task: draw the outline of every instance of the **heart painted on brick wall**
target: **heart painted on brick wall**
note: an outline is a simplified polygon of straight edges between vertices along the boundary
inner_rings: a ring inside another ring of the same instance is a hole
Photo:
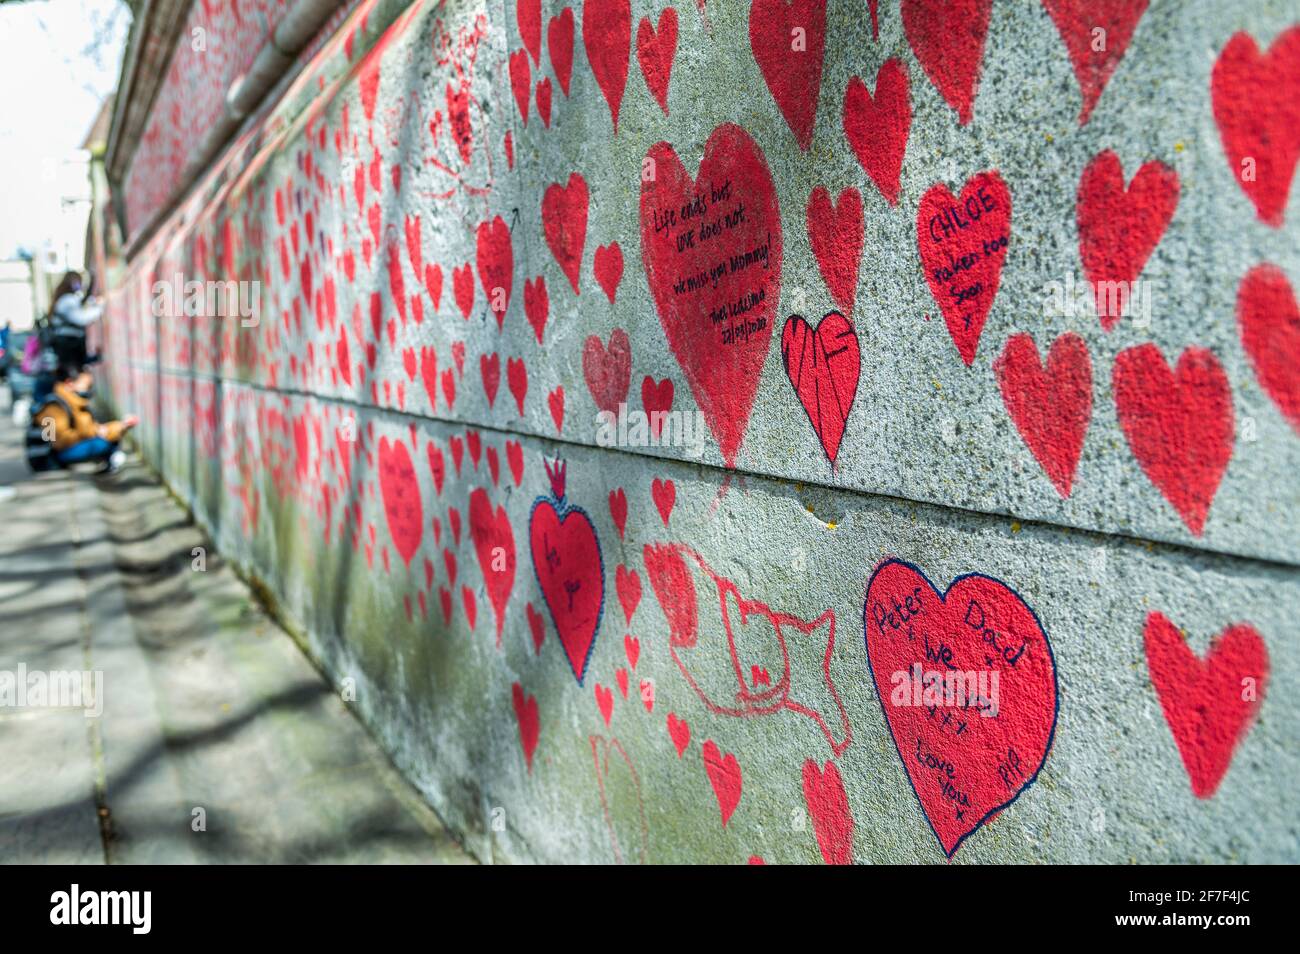
[[[582,360],[584,379],[598,409],[617,417],[619,405],[626,402],[630,383],[631,365],[631,349],[627,333],[621,329],[614,329],[610,336],[608,349],[596,334],[589,336],[584,345]]]
[[[835,463],[858,386],[860,371],[860,347],[853,327],[840,313],[832,312],[825,316],[815,329],[798,315],[789,317],[784,327],[781,346],[783,366],[831,465]]]
[[[409,450],[403,441],[381,437],[378,446],[378,465],[380,490],[389,529],[395,548],[408,567],[421,542],[423,529],[423,513],[419,487]]]
[[[864,614],[865,642],[873,683],[910,784],[945,855],[951,858],[968,836],[1014,802],[1037,777],[1051,748],[1058,710],[1058,685],[1054,658],[1041,622],[1020,596],[1002,582],[979,573],[960,576],[942,593],[913,565],[892,557],[877,567],[868,583]],[[944,674],[960,673],[962,684],[954,685]]]
[[[516,565],[516,550],[512,527],[504,506],[498,506],[494,512],[486,490],[478,488],[471,493],[469,505],[469,529],[489,600],[493,608],[496,621],[496,642],[500,647],[506,607],[515,581]]]
[[[1236,312],[1242,344],[1260,384],[1296,432],[1300,435],[1300,313],[1294,292],[1284,273],[1274,265],[1265,264],[1253,268],[1242,281],[1238,291]]]
[[[728,123],[716,128],[707,142],[697,179],[692,179],[669,143],[657,143],[646,155],[658,174],[643,186],[640,205],[642,259],[656,308],[670,348],[681,368],[728,467],[733,467],[750,417],[775,321],[781,278],[782,238],[778,199],[764,155],[743,128]],[[679,219],[682,208],[701,208],[707,203],[708,216]],[[708,274],[721,260],[732,261],[736,262],[714,281]],[[699,228],[719,229],[716,235],[701,236]]]
[[[772,96],[794,135],[801,150],[807,150],[812,142],[823,67],[825,42],[826,0],[753,0],[750,7],[749,32],[751,50]]]
[[[904,32],[914,54],[928,77],[949,105],[957,111],[960,125],[967,125],[973,117],[973,108],[994,0],[901,0],[901,12]]]
[[[932,185],[923,198],[917,213],[917,240],[926,279],[964,364],[972,365],[982,330],[997,294],[1010,238],[1012,205],[1010,191],[996,170],[978,173],[968,180],[959,198],[955,198],[945,184]]]
[[[1265,692],[1269,671],[1269,657],[1264,641],[1253,627],[1245,623],[1231,626],[1214,638],[1204,658],[1196,656],[1176,626],[1161,613],[1153,612],[1148,615],[1143,636],[1149,673],[1196,797],[1206,800],[1214,795],[1230,765],[1235,750],[1255,720]]]

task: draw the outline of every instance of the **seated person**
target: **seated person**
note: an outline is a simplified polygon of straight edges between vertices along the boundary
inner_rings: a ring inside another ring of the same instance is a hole
[[[101,472],[115,472],[122,464],[125,455],[117,448],[123,435],[139,422],[133,414],[123,421],[97,422],[88,408],[93,388],[93,377],[82,365],[73,363],[60,366],[53,389],[53,396],[32,415],[39,422],[51,421],[53,428],[53,447],[59,464],[66,467],[76,463],[96,461],[104,463]]]

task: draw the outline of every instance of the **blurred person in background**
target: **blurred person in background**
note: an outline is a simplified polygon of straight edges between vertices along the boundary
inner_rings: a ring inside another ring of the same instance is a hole
[[[52,441],[54,456],[58,465],[65,467],[84,462],[102,462],[101,472],[114,472],[120,468],[125,455],[118,447],[119,442],[139,421],[133,414],[122,421],[97,422],[89,408],[94,386],[92,374],[83,365],[75,362],[65,362],[60,365],[51,394],[38,407],[32,419],[43,427],[52,425]]]

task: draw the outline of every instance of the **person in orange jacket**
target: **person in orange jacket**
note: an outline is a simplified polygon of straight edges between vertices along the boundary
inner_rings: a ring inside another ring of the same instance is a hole
[[[60,368],[51,398],[35,412],[34,417],[43,427],[52,425],[55,456],[62,467],[84,462],[103,462],[102,472],[114,472],[121,466],[125,455],[117,447],[123,436],[139,422],[134,414],[121,421],[97,422],[89,408],[93,387],[93,376],[81,364],[69,364]]]

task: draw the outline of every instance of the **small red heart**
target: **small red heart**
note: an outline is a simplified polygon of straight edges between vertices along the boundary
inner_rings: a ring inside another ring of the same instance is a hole
[[[1213,499],[1231,458],[1235,433],[1232,398],[1229,382],[1217,358],[1207,349],[1189,346],[1180,357],[1175,371],[1170,369],[1157,345],[1151,343],[1123,350],[1116,358],[1112,374],[1112,386],[1120,425],[1139,465],[1196,537],[1201,535]]]
[[[542,219],[544,236],[548,246],[573,288],[575,294],[579,294],[579,282],[587,229],[589,198],[587,182],[579,173],[573,172],[565,186],[553,182],[545,191],[542,202]]]
[[[665,481],[656,477],[652,482],[651,495],[665,527],[668,525],[670,515],[675,504],[676,490],[674,482],[670,479]]]
[[[573,60],[574,16],[571,8],[565,7],[558,15],[550,18],[547,28],[547,44],[551,64],[564,95],[568,97],[570,88]]]
[[[594,684],[594,693],[597,705],[603,719],[608,729],[612,716],[613,702],[613,694],[612,689],[603,686],[599,683]]]
[[[463,606],[469,628],[472,630],[475,629],[477,608],[475,596],[472,590],[467,586],[462,586],[461,591]]]
[[[638,639],[630,634],[625,634],[624,641],[625,654],[630,667],[635,670],[639,660],[640,648],[640,644]]]
[[[541,45],[541,0],[516,0],[516,20],[520,36],[525,48],[531,56],[534,63],[540,65]]]
[[[637,58],[648,89],[665,114],[669,114],[667,101],[671,74],[678,38],[678,23],[675,9],[669,6],[660,13],[657,30],[648,18],[643,18],[638,25],[636,40]]]
[[[634,570],[629,570],[621,563],[616,570],[616,587],[626,620],[629,627],[640,601],[642,593],[641,582],[638,573]],[[631,662],[634,669],[636,662]]]
[[[1266,645],[1254,627],[1244,623],[1231,626],[1214,638],[1203,660],[1194,653],[1175,625],[1159,612],[1151,612],[1146,620],[1144,641],[1149,673],[1196,797],[1206,799],[1214,795],[1230,765],[1236,748],[1252,726],[1261,705],[1269,674],[1269,658]],[[1248,679],[1254,692],[1245,692]]]
[[[630,59],[631,37],[631,19],[630,0],[585,0],[583,6],[582,35],[589,65],[609,108],[615,132],[617,131],[621,101],[625,90]]]
[[[490,222],[484,222],[479,225],[476,235],[476,259],[478,272],[490,310],[496,318],[499,330],[502,328],[505,315],[508,310],[513,284],[513,252],[510,228],[499,214]]]
[[[624,536],[627,515],[627,500],[625,492],[621,487],[609,493],[609,505],[612,518],[621,540]]]
[[[616,241],[603,246],[599,246],[594,253],[593,270],[597,281],[606,294],[611,304],[615,302],[616,292],[622,276],[624,264],[621,246]]]
[[[443,275],[441,267],[436,264],[427,264],[424,269],[424,279],[426,288],[435,311],[439,310],[443,283]]]
[[[847,865],[852,863],[852,849],[854,822],[839,770],[833,761],[826,761],[823,769],[812,759],[807,759],[803,767],[803,792],[817,842],[826,863],[830,865]]]
[[[883,64],[877,74],[874,98],[860,77],[851,77],[846,90],[842,113],[842,122],[846,138],[863,168],[889,203],[896,207],[899,197],[901,172],[912,121],[909,78],[906,68],[898,59],[890,59]]]
[[[545,625],[543,616],[535,610],[531,602],[526,604],[526,614],[536,655],[539,655],[545,638]]]
[[[853,326],[840,313],[832,312],[824,317],[815,330],[800,316],[794,315],[787,320],[782,336],[782,359],[786,373],[831,464],[835,463],[858,386],[860,370],[860,349]]]
[[[749,15],[749,35],[751,51],[773,98],[795,137],[800,149],[806,151],[812,142],[824,61],[826,0],[753,0]],[[802,40],[799,46],[794,45],[796,37]]]
[[[629,388],[631,368],[631,352],[629,338],[624,330],[615,328],[610,336],[608,349],[597,335],[589,335],[584,344],[582,362],[584,378],[597,408],[617,417],[620,404],[625,404]]]
[[[464,318],[468,320],[473,310],[475,295],[474,277],[472,266],[468,263],[460,267],[453,269],[453,290],[456,303]]]
[[[525,280],[524,291],[524,303],[526,316],[535,333],[539,345],[543,343],[543,333],[547,321],[549,308],[549,298],[544,278],[539,276],[534,280]]]
[[[702,745],[702,756],[707,776],[714,791],[719,807],[724,829],[741,799],[743,784],[741,769],[735,755],[729,752],[723,757],[714,741],[709,739]]]
[[[500,358],[496,352],[489,355],[481,355],[480,360],[480,370],[485,393],[490,409],[494,404],[500,381]]]
[[[1043,0],[1043,7],[1055,23],[1066,46],[1083,98],[1079,124],[1085,124],[1108,82],[1122,59],[1139,21],[1147,9],[1149,0]],[[1097,44],[1098,30],[1105,40]]]
[[[684,719],[680,719],[675,713],[670,712],[667,717],[667,728],[680,760],[689,744],[691,732],[689,725]]]
[[[960,125],[967,125],[973,117],[973,108],[994,0],[901,0],[901,13],[904,32],[914,54],[931,81],[951,107],[957,111]]]
[[[1242,344],[1261,386],[1274,402],[1296,432],[1300,435],[1300,311],[1292,288],[1284,273],[1276,266],[1265,264],[1253,268],[1243,280],[1238,290],[1236,311]]]
[[[628,689],[629,679],[627,670],[621,667],[616,670],[616,680],[622,695],[626,700],[628,694]]]
[[[1084,170],[1078,190],[1077,209],[1080,254],[1086,279],[1092,283],[1097,312],[1104,330],[1111,330],[1127,309],[1133,284],[1137,280],[1174,214],[1179,199],[1179,178],[1176,171],[1157,161],[1148,162],[1139,169],[1126,190],[1120,160],[1113,151],[1107,150],[1095,157]]]
[[[525,756],[527,769],[531,773],[533,755],[537,746],[540,732],[538,703],[536,697],[532,695],[525,696],[521,684],[515,681],[512,685],[512,704],[518,723],[521,745]]]
[[[508,67],[510,83],[524,126],[527,127],[529,107],[529,93],[531,82],[531,73],[526,50],[517,50],[509,55]]]
[[[1020,435],[1062,498],[1069,498],[1091,415],[1092,405],[1092,369],[1087,345],[1079,335],[1069,332],[1056,339],[1049,351],[1046,370],[1042,366],[1037,346],[1030,334],[1023,333],[1012,336],[993,366],[1005,406]]]
[[[526,367],[523,358],[508,358],[507,363],[507,378],[509,388],[516,401],[519,413],[522,417],[524,411],[524,403],[528,388],[528,377]]]
[[[827,188],[819,186],[811,193],[806,211],[807,229],[811,248],[822,276],[834,301],[845,314],[851,317],[855,301],[863,239],[863,214],[860,194],[853,188],[847,188],[840,193],[837,206],[833,204]]]
[[[674,395],[674,387],[671,379],[666,378],[657,383],[648,374],[643,380],[641,389],[642,403],[648,418],[651,434],[656,437],[660,436],[668,413],[672,410]]]
[[[1211,74],[1211,107],[1233,176],[1254,205],[1259,219],[1274,228],[1281,228],[1300,152],[1300,95],[1300,25],[1293,26],[1278,35],[1266,54],[1261,53],[1253,37],[1242,31],[1232,37],[1216,61]]]
[[[549,129],[551,117],[552,91],[552,85],[549,78],[544,78],[536,85],[535,96],[538,113],[542,120],[545,128]]]
[[[548,406],[558,434],[562,432],[564,413],[564,391],[563,386],[559,386],[548,394]]]
[[[521,443],[513,440],[507,440],[505,445],[507,462],[514,482],[517,487],[521,485],[524,467],[523,449]]]
[[[642,702],[648,713],[653,711],[655,700],[655,693],[653,680],[643,679],[640,683],[640,693]]]

